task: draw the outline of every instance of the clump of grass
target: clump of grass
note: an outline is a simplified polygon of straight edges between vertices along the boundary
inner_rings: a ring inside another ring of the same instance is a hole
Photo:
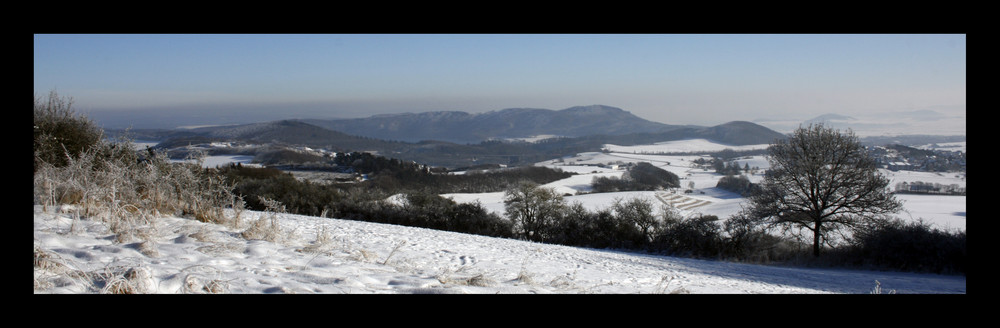
[[[482,274],[478,274],[470,277],[453,278],[455,277],[438,277],[438,281],[444,284],[459,285],[464,286],[485,287],[489,287],[494,285],[496,282]]]
[[[378,257],[377,253],[363,249],[358,249],[351,252],[353,260],[363,262],[371,263],[375,261]]]
[[[44,290],[56,286],[69,284],[69,281],[76,281],[79,285],[86,286],[91,286],[92,277],[88,274],[73,268],[68,264],[66,260],[54,253],[43,249],[36,245],[34,251],[34,290]]]
[[[302,252],[320,254],[328,252],[332,247],[333,242],[334,242],[333,238],[327,230],[325,225],[320,228],[320,230],[316,236],[316,240],[304,247],[299,250]]]
[[[206,293],[211,294],[220,294],[229,292],[229,285],[227,282],[217,279],[211,279],[206,282],[204,282],[195,275],[189,275],[185,277],[184,284],[184,292],[187,293],[202,294]]]
[[[531,275],[528,271],[526,267],[528,259],[529,258],[525,257],[521,265],[518,275],[514,280],[516,282],[532,285],[534,281]],[[534,251],[538,252],[541,251],[537,249]]]
[[[132,267],[128,268],[110,268],[102,275],[104,286],[99,293],[106,294],[143,294],[151,292],[150,288],[151,274],[148,269],[140,267]]]
[[[872,289],[871,294],[882,294],[884,293],[882,289],[881,284],[878,280],[875,280],[875,287]],[[886,293],[888,294],[896,294],[896,290],[891,290]]]
[[[155,258],[160,256],[159,252],[156,247],[156,243],[151,240],[144,240],[136,245],[137,250],[144,255]]]
[[[658,294],[688,294],[691,293],[682,286],[674,287],[670,286],[676,277],[667,275],[668,276],[663,276],[656,286],[654,292]]]
[[[37,270],[60,271],[65,268],[65,265],[55,259],[57,256],[50,252],[46,251],[42,249],[36,245],[34,248],[34,268]]]
[[[381,263],[382,265],[386,265],[391,257],[395,254],[396,254],[398,250],[404,246],[406,242],[404,241],[399,241],[394,247],[386,257]]]
[[[278,221],[280,213],[284,213],[284,206],[278,201],[259,196],[261,202],[267,206],[262,217],[251,223],[249,228],[245,230],[241,233],[241,237],[248,240],[264,240],[274,242],[280,241],[282,236],[282,231]]]
[[[454,274],[460,273],[465,271],[470,267],[464,266],[454,270],[450,270],[449,271],[437,276],[437,280],[442,284],[451,285],[482,287],[489,287],[497,284],[494,280],[481,273],[468,276],[455,277]]]

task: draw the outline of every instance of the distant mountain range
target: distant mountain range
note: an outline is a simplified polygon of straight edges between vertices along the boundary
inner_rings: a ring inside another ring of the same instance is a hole
[[[527,164],[586,151],[599,151],[605,144],[634,145],[692,138],[701,138],[732,145],[766,144],[787,136],[752,122],[736,121],[710,127],[687,125],[671,125],[645,120],[619,108],[599,105],[553,110],[525,108],[507,109],[478,114],[452,111],[373,116],[368,118],[328,120],[311,119],[274,121],[249,124],[149,131],[132,131],[137,139],[163,140],[159,147],[167,148],[211,141],[235,140],[256,143],[277,143],[302,145],[339,151],[374,151],[385,156],[439,166],[462,166],[490,161],[500,164]],[[510,139],[531,137],[539,135],[554,135],[558,137],[533,143],[506,141]]]
[[[857,135],[863,137],[878,137],[916,135],[932,135],[949,136],[966,135],[966,123],[965,106],[956,106],[946,107],[942,106],[935,109],[929,109],[877,112],[857,113],[850,116],[834,113],[827,113],[807,120],[765,118],[754,120],[753,122],[781,132],[790,132],[799,127],[803,127],[812,124],[822,124],[826,126],[844,131],[849,129]]]
[[[307,123],[348,134],[376,138],[409,142],[432,140],[461,143],[475,143],[492,139],[525,138],[540,135],[553,135],[567,137],[578,137],[590,135],[620,135],[634,133],[651,133],[666,132],[693,126],[671,125],[645,120],[619,108],[601,105],[573,107],[561,110],[555,110],[532,108],[512,108],[477,114],[453,111],[448,111],[379,115],[365,118],[343,119],[319,119],[301,120]]]

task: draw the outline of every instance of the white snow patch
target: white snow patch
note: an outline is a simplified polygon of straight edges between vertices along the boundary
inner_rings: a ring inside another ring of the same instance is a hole
[[[609,250],[578,248],[400,226],[285,214],[278,216],[282,231],[289,232],[287,239],[278,243],[240,239],[238,230],[182,218],[161,218],[151,238],[155,256],[146,255],[137,243],[115,244],[100,223],[34,207],[34,236],[36,251],[50,259],[48,269],[35,269],[35,293],[97,293],[101,290],[87,279],[110,273],[136,272],[143,292],[166,294],[218,292],[240,294],[296,293],[301,294],[595,294],[705,293],[712,294],[783,294],[870,293],[879,282],[884,292],[909,293],[966,293],[966,277],[958,276],[850,270],[832,270],[776,267],[638,254]],[[242,213],[247,221],[263,214],[258,212]]]

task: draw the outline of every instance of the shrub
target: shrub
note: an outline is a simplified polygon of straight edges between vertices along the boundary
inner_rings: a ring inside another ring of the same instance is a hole
[[[720,226],[717,222],[718,218],[714,216],[703,216],[688,218],[681,218],[677,215],[667,214],[665,216],[662,229],[654,241],[656,249],[674,255],[698,257],[717,257],[722,253],[724,242]]]
[[[852,244],[848,252],[854,264],[906,271],[941,273],[945,274],[958,273],[965,274],[966,258],[966,231],[949,232],[933,228],[927,223],[921,220],[913,221],[906,221],[896,218],[873,220],[870,224],[858,227],[853,232]]]
[[[116,241],[123,242],[136,237],[147,238],[155,227],[155,219],[165,213],[173,215],[189,215],[205,222],[223,222],[222,208],[239,203],[228,185],[212,172],[196,165],[171,163],[165,154],[148,151],[143,154],[135,150],[131,141],[126,136],[114,141],[102,139],[103,131],[95,127],[86,117],[73,114],[69,101],[59,97],[53,92],[45,103],[36,98],[35,107],[35,136],[34,201],[46,207],[61,204],[77,205],[81,214],[105,222],[116,235]],[[61,153],[54,150],[61,148]]]
[[[633,198],[627,201],[617,198],[612,206],[613,211],[619,220],[635,225],[642,236],[640,240],[635,240],[636,243],[641,245],[650,242],[654,231],[660,227],[660,223],[653,212],[653,202],[646,198]]]
[[[54,90],[44,99],[37,96],[34,99],[34,172],[38,170],[39,165],[44,162],[59,167],[67,165],[69,158],[78,156],[85,151],[97,145],[102,138],[103,131],[87,118],[76,113],[72,108],[72,99],[61,97]]]
[[[563,212],[566,205],[562,197],[551,188],[543,187],[529,181],[525,181],[505,191],[504,196],[505,213],[518,227],[521,231],[523,238],[527,240],[540,241],[547,239],[546,234],[550,231],[549,226],[558,221]]]
[[[549,227],[549,238],[547,242],[558,244],[574,246],[589,246],[594,247],[598,232],[595,228],[593,214],[583,207],[582,203],[575,202],[566,208],[565,212]]]

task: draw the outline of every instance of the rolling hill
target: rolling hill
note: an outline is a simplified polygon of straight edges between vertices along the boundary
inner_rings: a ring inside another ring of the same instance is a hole
[[[529,108],[512,108],[477,114],[449,111],[379,115],[366,118],[326,120],[317,119],[301,120],[304,122],[353,135],[392,140],[415,142],[426,140],[435,140],[459,143],[476,143],[490,139],[523,138],[546,134],[568,137],[578,137],[592,135],[620,135],[634,133],[655,133],[669,131],[685,127],[648,121],[619,108],[601,105],[578,106],[560,110]]]
[[[285,120],[247,124],[160,131],[161,138],[147,136],[154,140],[161,140],[160,148],[168,148],[212,141],[239,141],[258,144],[273,143],[308,146],[336,151],[368,151],[391,157],[435,166],[456,167],[483,164],[499,164],[520,165],[587,151],[598,151],[606,144],[631,145],[697,138],[733,145],[766,144],[785,136],[768,128],[749,122],[736,121],[710,127],[687,125],[671,125],[645,120],[619,108],[595,105],[573,107],[558,111],[542,109],[507,109],[479,114],[459,112],[430,112],[413,114],[381,115],[362,119],[340,120]],[[511,138],[522,138],[537,135],[555,135],[560,137],[534,142],[502,141]]]

